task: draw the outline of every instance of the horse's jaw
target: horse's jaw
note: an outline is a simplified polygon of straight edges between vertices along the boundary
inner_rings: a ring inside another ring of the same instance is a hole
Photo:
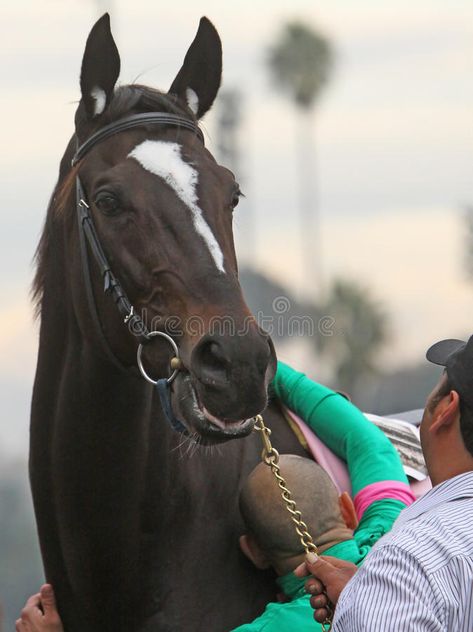
[[[212,414],[199,399],[192,382],[191,374],[181,372],[174,380],[171,391],[171,403],[174,414],[185,426],[189,433],[199,444],[208,445],[245,437],[252,432],[255,422],[254,418],[238,420],[221,419]]]

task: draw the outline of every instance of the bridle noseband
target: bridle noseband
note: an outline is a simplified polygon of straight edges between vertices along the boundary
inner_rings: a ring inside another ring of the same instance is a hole
[[[154,336],[165,337],[173,347],[174,353],[178,358],[177,346],[174,340],[164,332],[150,332],[142,318],[136,312],[121,284],[113,272],[98,237],[90,211],[90,207],[78,174],[76,180],[76,201],[79,229],[81,257],[88,303],[95,326],[100,333],[101,342],[105,352],[114,365],[123,371],[124,367],[112,350],[106,338],[100,321],[92,287],[87,246],[88,244],[102,275],[104,283],[104,292],[112,296],[123,322],[139,342],[138,355],[138,365],[145,379],[156,385],[164,408],[170,408],[169,400],[162,402],[167,387],[177,374],[176,368],[168,379],[152,381],[144,370],[141,360],[142,345],[148,343]],[[87,155],[89,151],[101,142],[118,133],[124,132],[136,127],[142,127],[150,125],[158,125],[191,131],[204,143],[203,133],[196,123],[177,114],[160,112],[151,112],[127,116],[101,128],[77,148],[71,163],[73,167]],[[177,419],[170,420],[174,427],[182,432],[183,426]]]

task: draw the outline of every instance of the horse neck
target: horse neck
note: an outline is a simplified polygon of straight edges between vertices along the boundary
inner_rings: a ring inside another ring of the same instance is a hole
[[[146,464],[149,447],[152,389],[143,381],[126,371],[121,371],[95,351],[81,335],[70,304],[66,301],[56,309],[55,304],[61,300],[44,292],[40,344],[32,407],[30,468],[35,506],[48,580],[61,586],[59,596],[66,612],[74,612],[74,594],[81,591],[89,608],[93,610],[95,601],[100,601],[108,616],[112,614],[112,605],[106,602],[107,592],[120,594],[122,617],[141,599],[135,593],[139,575],[130,571],[129,560],[138,569],[141,524],[140,507],[146,488]],[[83,573],[78,567],[77,559],[86,560],[91,570]],[[99,562],[104,559],[116,560],[108,568],[101,570]],[[66,618],[66,627],[75,630],[71,621]],[[90,555],[90,550],[96,551],[97,560]],[[120,547],[114,541],[128,543]],[[87,625],[79,629],[97,629]]]

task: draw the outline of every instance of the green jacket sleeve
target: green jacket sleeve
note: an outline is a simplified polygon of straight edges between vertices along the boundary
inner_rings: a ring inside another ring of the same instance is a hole
[[[301,417],[330,449],[347,463],[354,495],[369,484],[387,480],[407,482],[398,453],[384,434],[364,416],[362,412],[342,396],[324,386],[314,382],[301,373],[296,371],[282,362],[278,362],[278,368],[273,383],[274,392],[284,405]]]

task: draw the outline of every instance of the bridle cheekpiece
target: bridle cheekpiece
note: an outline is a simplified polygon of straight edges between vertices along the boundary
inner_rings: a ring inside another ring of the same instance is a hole
[[[176,376],[179,369],[179,361],[175,362],[170,378],[154,381],[149,377],[143,366],[141,357],[143,346],[156,336],[165,338],[172,346],[176,359],[179,359],[178,347],[173,339],[167,333],[158,331],[149,331],[143,319],[136,312],[121,284],[113,272],[101,244],[93,222],[88,201],[78,174],[76,180],[76,203],[79,229],[81,257],[88,303],[95,326],[100,333],[103,349],[114,365],[123,370],[123,366],[112,350],[106,338],[99,318],[92,287],[87,243],[98,266],[104,282],[104,292],[111,295],[126,327],[138,339],[137,364],[144,378],[156,386],[166,415],[173,417],[167,392],[167,387]],[[203,133],[196,123],[178,114],[161,112],[149,112],[128,116],[111,123],[98,130],[77,148],[71,162],[72,166],[76,166],[96,145],[116,134],[127,131],[133,128],[154,125],[184,129],[192,132],[204,143]],[[184,432],[185,428],[179,420],[173,418],[169,420],[176,430]]]

